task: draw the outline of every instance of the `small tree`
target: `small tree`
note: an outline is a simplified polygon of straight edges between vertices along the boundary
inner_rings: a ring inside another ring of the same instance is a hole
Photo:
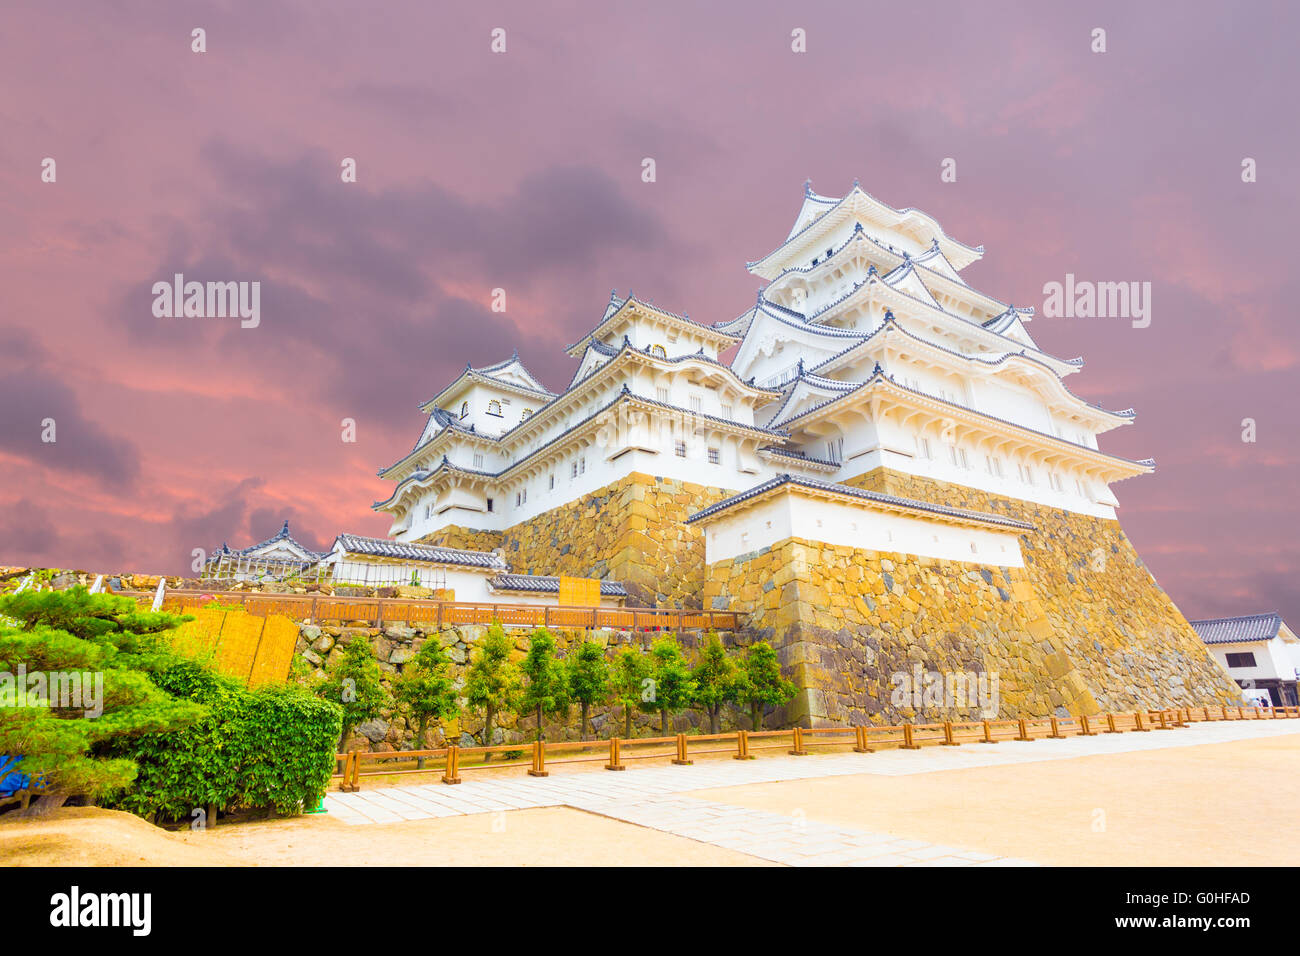
[[[174,734],[197,722],[207,713],[203,707],[177,699],[154,684],[149,668],[175,658],[168,648],[168,631],[183,619],[167,614],[141,613],[130,598],[89,594],[82,586],[63,591],[31,592],[0,598],[0,615],[17,621],[21,629],[0,626],[0,753],[24,757],[17,770],[42,785],[42,793],[30,810],[38,813],[61,805],[73,796],[92,801],[131,784],[139,772],[135,761],[109,752],[116,746],[146,734]]]
[[[483,747],[491,745],[494,721],[499,714],[513,710],[519,687],[519,669],[510,659],[512,645],[500,624],[494,621],[489,627],[468,669],[464,691],[466,702],[471,709],[484,715],[485,721],[481,737]]]
[[[580,728],[580,740],[589,739],[589,711],[592,706],[603,704],[611,698],[610,671],[602,646],[590,641],[584,641],[571,652],[566,661],[567,677],[570,694],[579,705],[581,713]]]
[[[795,696],[797,689],[795,684],[782,676],[779,662],[776,653],[768,643],[760,641],[752,644],[741,663],[737,684],[737,701],[749,707],[752,730],[762,730],[764,708],[782,706]]]
[[[695,684],[694,695],[694,705],[705,712],[709,719],[710,733],[720,733],[720,713],[724,705],[735,700],[737,695],[737,669],[735,663],[728,655],[715,631],[710,631],[698,662],[691,673]]]
[[[369,641],[360,635],[354,635],[351,641],[345,646],[339,659],[327,668],[326,677],[316,688],[317,696],[341,704],[343,708],[343,719],[339,746],[341,751],[357,726],[380,715],[392,702],[390,695],[381,685],[379,668]]]
[[[629,648],[625,648],[617,657],[611,669],[611,688],[614,701],[623,707],[625,729],[624,738],[632,738],[632,714],[634,708],[639,708],[645,700],[646,684],[651,678],[651,663],[645,656]]]
[[[519,709],[533,711],[537,721],[537,741],[543,740],[543,716],[554,716],[567,715],[570,699],[566,671],[561,662],[556,658],[554,640],[547,629],[539,628],[531,635],[529,649],[519,668],[526,680],[520,699]]]
[[[650,654],[654,695],[653,705],[660,715],[660,735],[667,735],[669,717],[690,706],[694,690],[694,682],[690,668],[683,655],[681,646],[674,635],[666,635],[653,643]]]
[[[430,719],[452,719],[460,713],[460,702],[450,672],[450,661],[437,636],[427,638],[418,652],[405,665],[394,686],[394,698],[416,722],[417,726],[412,749],[422,749],[427,745],[426,736]],[[417,769],[423,769],[424,758],[417,759]]]

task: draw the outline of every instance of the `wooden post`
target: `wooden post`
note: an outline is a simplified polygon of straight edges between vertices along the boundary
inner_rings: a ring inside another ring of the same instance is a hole
[[[528,772],[528,776],[545,777],[549,775],[545,768],[545,740],[535,740],[533,743],[532,765]]]
[[[462,782],[459,773],[459,746],[455,745],[450,745],[447,749],[446,764],[442,781],[445,784],[458,784]]]
[[[609,762],[605,765],[605,769],[613,771],[622,771],[627,769],[625,765],[621,762],[620,741],[617,737],[610,738],[610,755]]]
[[[1050,719],[1051,725],[1051,733],[1048,735],[1049,739],[1064,739],[1065,735],[1060,733],[1058,720],[1057,716],[1053,714]]]
[[[743,760],[755,759],[755,757],[749,753],[748,741],[749,731],[741,729],[737,731],[737,752],[732,759]]]
[[[1108,729],[1104,732],[1109,733],[1121,733],[1116,724],[1114,713],[1108,713],[1107,715]]]
[[[1242,706],[1237,706],[1237,719],[1239,720],[1244,719],[1244,711]]]
[[[1206,705],[1203,709],[1203,717],[1204,721],[1209,722],[1211,719],[1209,715],[1209,709]]]
[[[360,752],[353,751],[352,773],[351,792],[355,792],[359,791],[360,760]]]
[[[798,725],[793,728],[793,748],[788,753],[792,755],[807,755],[807,752],[803,745],[802,730]]]
[[[1096,735],[1096,731],[1091,730],[1090,719],[1087,714],[1082,714],[1080,717],[1080,728],[1079,735],[1087,736]]]
[[[942,746],[957,746],[960,744],[954,740],[952,721],[944,721],[944,739],[941,743]]]
[[[1024,717],[1018,719],[1019,733],[1015,740],[1025,742],[1031,742],[1035,739],[1028,735],[1027,721]]]
[[[1135,732],[1148,732],[1150,729],[1143,726],[1142,712],[1138,712],[1134,712],[1135,728]]]
[[[1159,715],[1160,717],[1160,726],[1155,729],[1162,730],[1172,729],[1167,722],[1167,713],[1165,710],[1161,710]]]
[[[856,734],[856,744],[854,748],[854,752],[863,753],[870,753],[875,751],[869,745],[867,726],[859,726],[855,728]]]
[[[978,742],[985,744],[995,744],[998,742],[992,737],[991,722],[986,719],[982,721],[983,731],[983,738]]]
[[[689,758],[685,733],[679,733],[676,740],[677,754],[676,758],[671,761],[675,765],[690,765],[694,762]]]
[[[903,745],[900,745],[900,749],[906,749],[911,750],[920,749],[920,745],[915,744],[913,737],[913,726],[909,723],[903,724],[904,738]]]

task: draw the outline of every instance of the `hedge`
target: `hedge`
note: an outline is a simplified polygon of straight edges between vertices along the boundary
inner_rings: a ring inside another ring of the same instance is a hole
[[[180,661],[150,675],[156,684],[173,695],[206,706],[208,715],[189,728],[175,733],[143,735],[115,744],[112,755],[135,759],[140,769],[132,788],[106,803],[137,814],[173,820],[189,819],[195,809],[214,805],[221,811],[265,808],[281,814],[293,814],[314,806],[324,794],[334,767],[335,748],[341,732],[342,708],[295,686],[269,686],[252,690],[195,662]]]

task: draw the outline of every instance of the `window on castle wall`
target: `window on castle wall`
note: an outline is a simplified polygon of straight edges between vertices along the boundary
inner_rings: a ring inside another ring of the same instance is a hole
[[[1243,652],[1241,653],[1229,653],[1226,655],[1227,665],[1234,668],[1249,667],[1256,667],[1256,662],[1254,652]]]
[[[502,409],[501,402],[497,400],[489,400],[487,408],[487,414],[498,417],[502,417]]]
[[[656,388],[656,397],[658,401],[666,403],[670,400],[670,392],[668,388],[660,386]]]
[[[554,490],[555,484],[555,476],[553,472],[549,476],[549,490]]]
[[[734,410],[732,405],[728,404],[721,405],[722,417],[728,420],[734,420]]]
[[[690,406],[692,411],[697,412],[702,412],[702,397],[697,395],[690,397]]]
[[[674,443],[674,452],[677,458],[687,458],[687,447],[685,441],[678,441]]]
[[[720,464],[720,449],[712,447],[707,449],[707,456],[709,464]]]
[[[654,357],[661,358],[666,358],[666,350],[664,346],[658,343],[650,345],[649,354]]]
[[[575,459],[575,461],[571,462],[571,479],[578,477],[578,463]]]
[[[494,499],[490,498],[486,498],[486,508],[487,512],[494,512]]]
[[[482,468],[484,463],[483,455],[480,453],[475,453],[473,456],[473,466],[476,468]]]

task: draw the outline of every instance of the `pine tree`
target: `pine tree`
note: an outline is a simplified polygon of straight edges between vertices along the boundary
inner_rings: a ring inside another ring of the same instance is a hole
[[[602,646],[590,641],[585,641],[570,652],[566,662],[568,682],[571,696],[579,704],[581,713],[580,728],[580,740],[589,739],[589,712],[591,707],[607,702],[611,697],[610,670]]]
[[[74,796],[91,802],[134,781],[138,766],[130,759],[100,756],[115,743],[146,733],[170,733],[184,729],[203,717],[205,708],[177,699],[153,684],[146,667],[171,658],[168,631],[185,619],[170,614],[140,613],[131,599],[108,595],[90,595],[82,586],[63,591],[27,592],[0,598],[0,615],[18,622],[19,627],[0,628],[0,753],[24,757],[18,769],[44,789],[32,809],[36,813],[58,806]]]
[[[416,721],[417,727],[412,749],[424,749],[427,745],[426,736],[430,719],[448,720],[456,717],[460,711],[460,701],[450,673],[450,659],[436,635],[426,639],[418,652],[405,665],[394,686],[394,698],[407,712],[408,716]],[[417,769],[423,769],[424,757],[417,758]]]
[[[492,622],[468,668],[464,694],[467,704],[474,711],[484,714],[485,720],[481,738],[483,746],[491,746],[494,721],[499,714],[513,711],[518,692],[520,677],[518,667],[509,659],[513,646],[498,622]]]
[[[724,705],[735,700],[737,695],[737,669],[735,663],[728,655],[715,631],[710,631],[698,662],[691,673],[695,683],[694,705],[705,712],[709,717],[710,734],[720,733],[720,713]]]
[[[695,687],[690,668],[683,655],[681,646],[675,636],[667,635],[653,642],[650,655],[654,693],[653,705],[660,716],[660,733],[665,736],[669,733],[668,724],[669,717],[690,706]]]
[[[539,628],[531,634],[529,650],[518,668],[526,680],[519,701],[520,711],[534,711],[537,723],[536,733],[538,742],[543,739],[543,716],[554,716],[567,715],[570,699],[565,668],[556,657],[554,640],[547,629]]]
[[[326,676],[316,689],[317,696],[341,704],[343,708],[342,731],[339,744],[340,750],[346,745],[356,727],[369,720],[379,717],[392,703],[391,697],[380,682],[380,670],[369,641],[361,635],[355,635],[345,647],[339,659],[327,668]]]
[[[794,697],[797,689],[795,684],[782,676],[779,662],[776,653],[768,643],[760,641],[751,645],[741,664],[737,684],[737,701],[749,707],[752,730],[762,730],[763,713],[765,708],[782,706]]]
[[[624,737],[630,739],[632,735],[632,709],[641,707],[646,698],[651,679],[651,665],[649,659],[633,649],[625,648],[617,657],[611,669],[611,688],[614,701],[623,707],[625,730]]]

